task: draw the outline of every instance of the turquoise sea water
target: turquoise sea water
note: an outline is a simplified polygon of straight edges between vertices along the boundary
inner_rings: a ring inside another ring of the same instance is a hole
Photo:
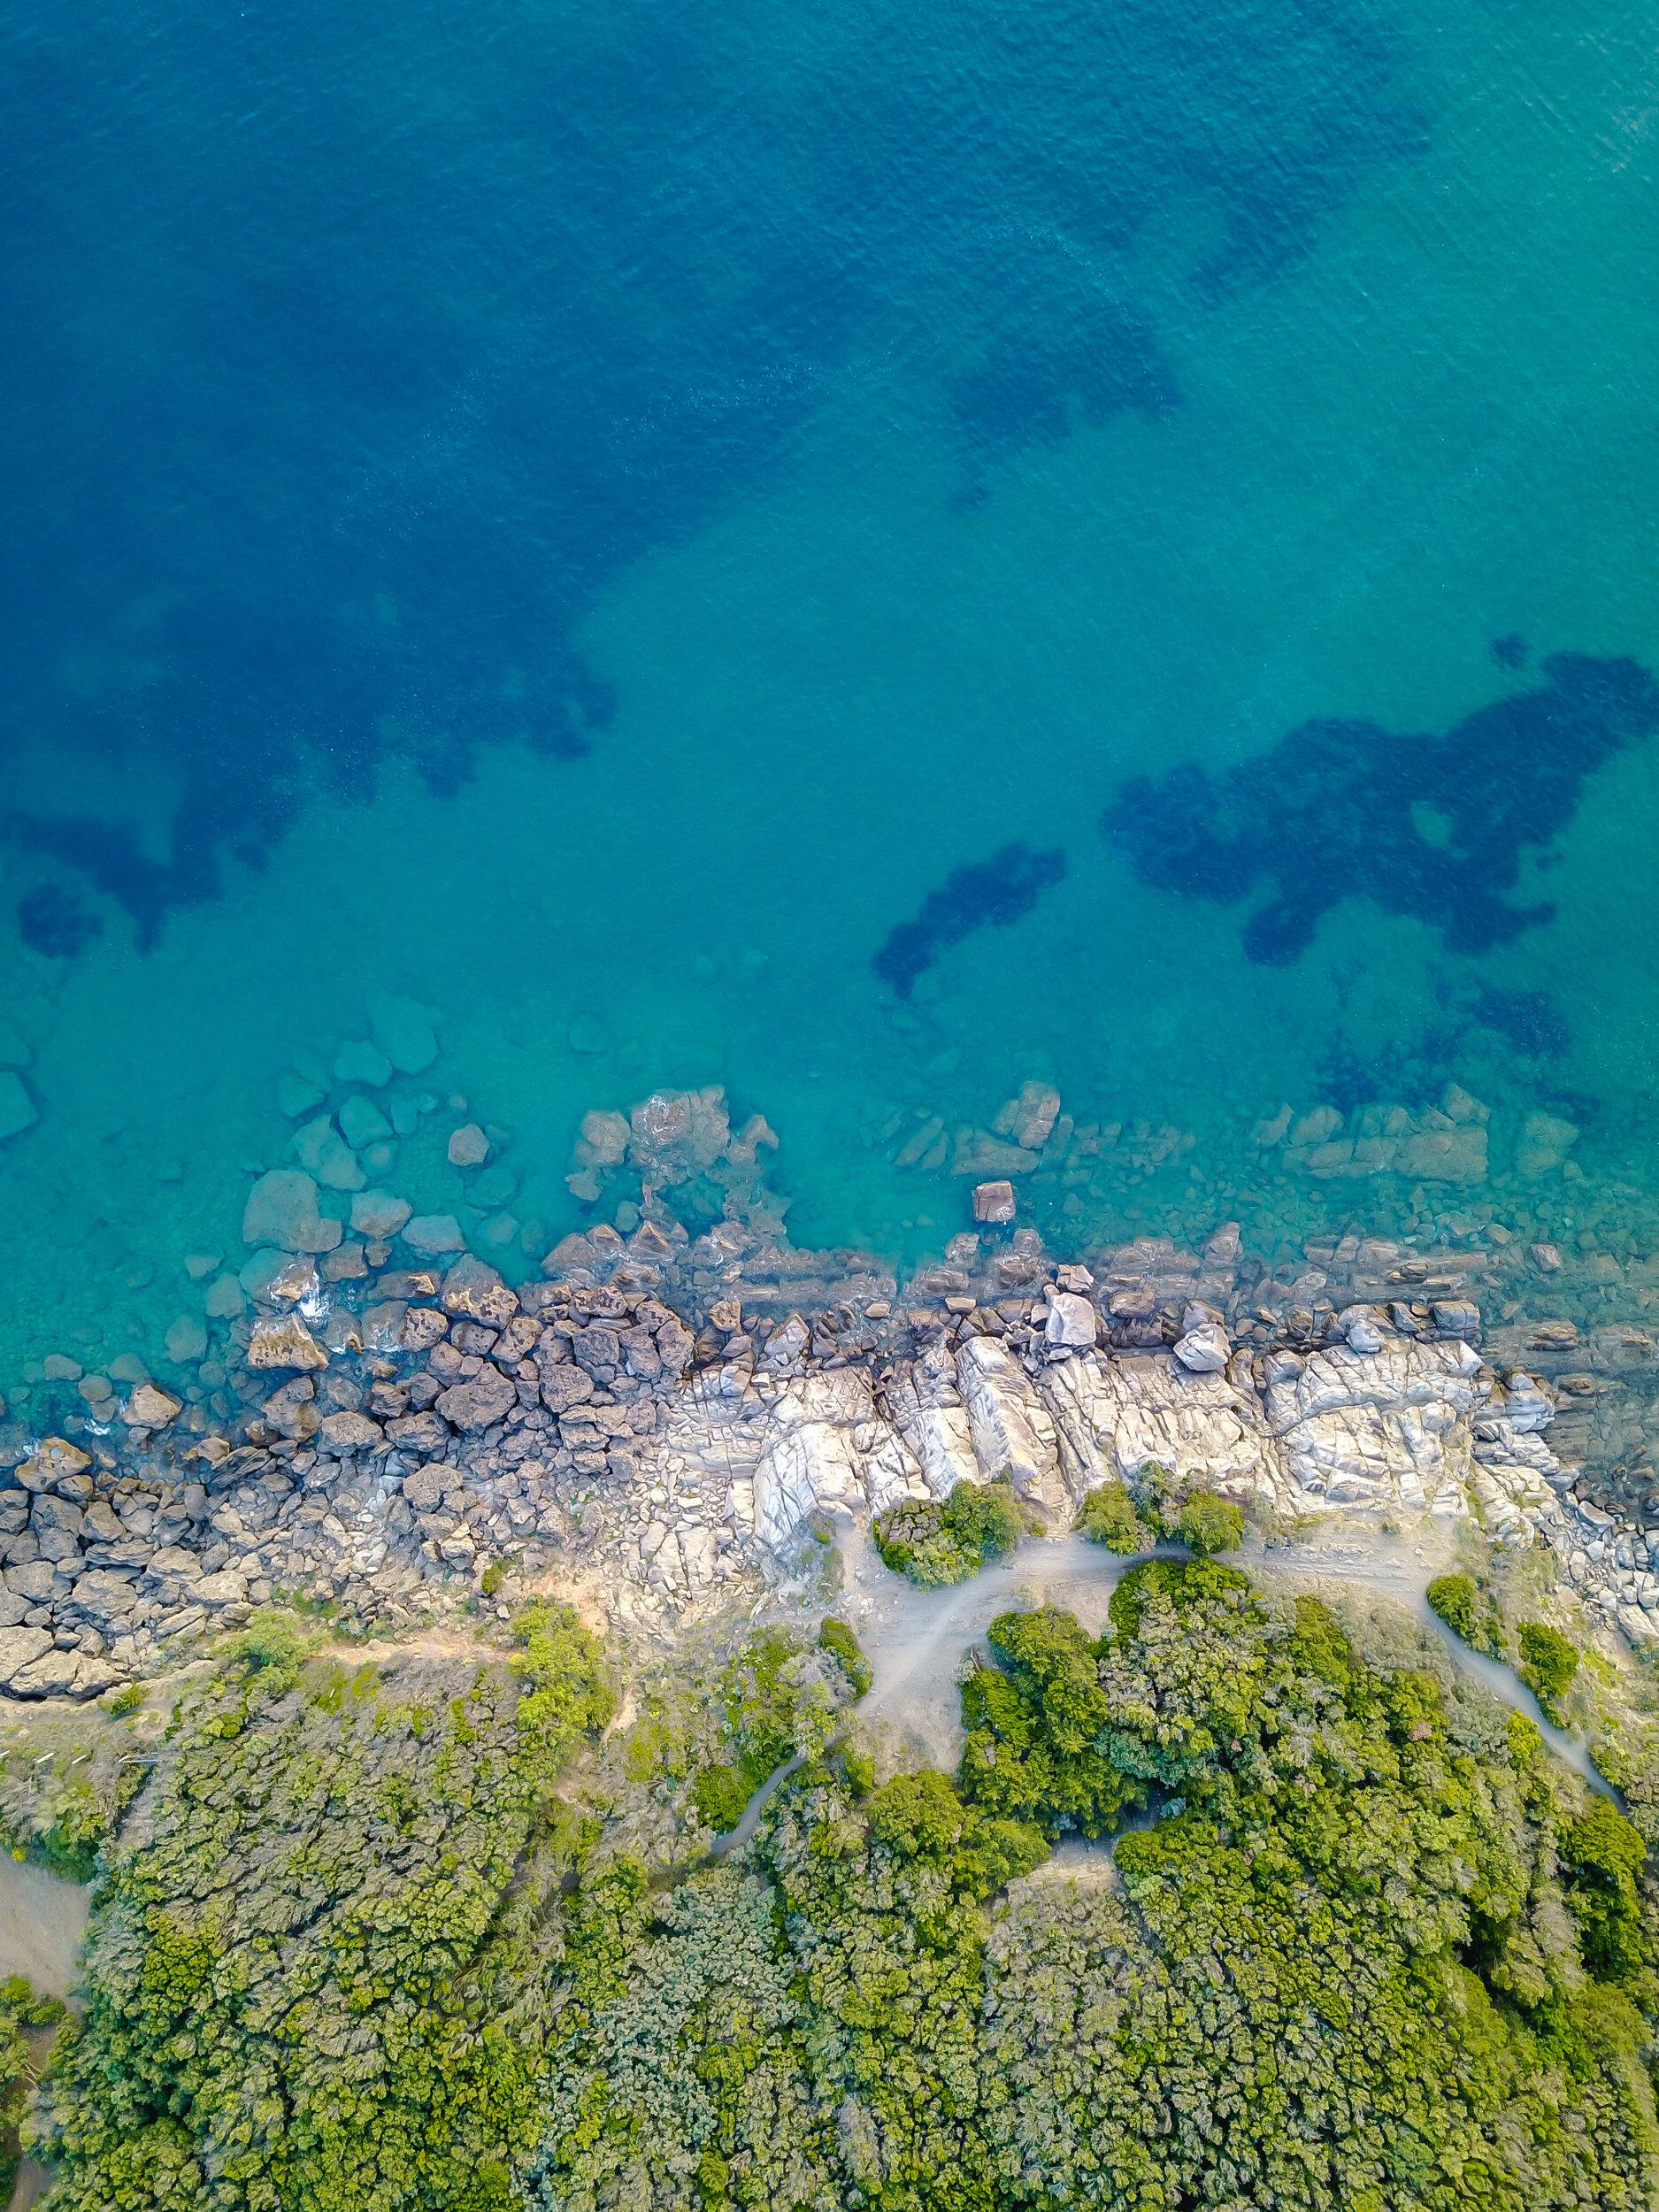
[[[7,306],[1,1048],[37,1118],[0,1145],[7,1257],[0,1384],[50,1349],[164,1361],[162,1334],[194,1299],[187,1254],[234,1255],[248,1174],[285,1156],[278,1079],[366,1033],[369,995],[391,989],[438,1009],[443,1059],[418,1083],[509,1130],[516,1256],[587,1219],[563,1182],[581,1113],[714,1081],[775,1128],[792,1236],[918,1256],[963,1225],[965,1183],[893,1166],[895,1115],[983,1125],[1030,1078],[1157,1168],[1028,1189],[1022,1202],[1057,1243],[1237,1219],[1266,1245],[1317,1222],[1510,1219],[1521,1233],[1641,1237],[1659,1216],[1649,1065],[1659,959],[1659,803],[1642,672],[1659,669],[1654,578],[1657,81],[1644,9],[1172,0],[1118,8],[566,7],[66,5],[3,27]],[[1281,1104],[1432,1103],[1453,1079],[1492,1107],[1492,1177],[1478,1186],[1285,1179],[1247,1139]],[[1018,918],[944,942],[907,993],[872,964],[933,892],[1013,844],[1065,864]],[[1518,1122],[1540,1108],[1576,1125],[1578,1178],[1509,1179]],[[380,1177],[429,1210],[466,1194],[425,1136]],[[1590,705],[1567,727],[1555,655],[1598,663]]]

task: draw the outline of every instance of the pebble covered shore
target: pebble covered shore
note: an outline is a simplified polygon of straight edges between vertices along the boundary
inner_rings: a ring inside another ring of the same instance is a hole
[[[87,1697],[164,1664],[278,1594],[328,1603],[351,1630],[397,1633],[458,1605],[495,1605],[541,1582],[588,1589],[625,1619],[651,1630],[787,1577],[810,1524],[1004,1476],[1059,1534],[1090,1486],[1159,1463],[1184,1484],[1204,1480],[1284,1521],[1317,1511],[1471,1517],[1496,1542],[1548,1545],[1579,1595],[1633,1646],[1659,1626],[1659,1484],[1643,1455],[1659,1442],[1659,1344],[1640,1323],[1647,1281],[1540,1245],[1423,1246],[1350,1235],[1269,1265],[1225,1223],[1192,1249],[1152,1236],[1057,1261],[993,1184],[973,1191],[980,1222],[902,1284],[872,1255],[791,1248],[757,1167],[771,1133],[758,1118],[733,1133],[718,1092],[656,1094],[629,1117],[589,1115],[573,1156],[573,1179],[627,1157],[642,1178],[633,1224],[566,1236],[516,1288],[444,1221],[366,1186],[346,1133],[301,1131],[315,1159],[265,1172],[250,1189],[242,1227],[253,1257],[208,1286],[189,1401],[143,1374],[88,1378],[64,1355],[44,1367],[83,1407],[47,1432],[16,1416],[0,1429],[0,1683],[12,1698]],[[694,1236],[660,1198],[691,1173],[716,1178],[726,1215]],[[491,1140],[470,1122],[449,1137],[450,1156],[482,1164]],[[348,1223],[320,1210],[330,1178],[354,1189]]]
[[[1157,1463],[1290,1518],[1317,1510],[1470,1516],[1498,1542],[1548,1545],[1581,1597],[1637,1647],[1659,1620],[1659,1506],[1640,1455],[1659,1440],[1659,1345],[1600,1269],[1578,1268],[1553,1248],[1421,1248],[1351,1236],[1270,1269],[1225,1225],[1193,1251],[1153,1236],[1064,1262],[976,1192],[984,1223],[902,1285],[870,1254],[794,1250],[750,1177],[766,1124],[732,1134],[717,1093],[678,1093],[585,1125],[577,1149],[644,1159],[643,1208],[627,1235],[605,1223],[563,1240],[519,1286],[385,1192],[353,1194],[349,1226],[323,1215],[311,1168],[267,1170],[248,1197],[242,1235],[253,1252],[192,1350],[211,1391],[188,1402],[148,1379],[89,1379],[58,1357],[85,1409],[46,1434],[17,1417],[0,1429],[0,1680],[12,1698],[88,1697],[160,1665],[279,1594],[326,1602],[359,1631],[398,1632],[459,1604],[497,1604],[538,1581],[582,1586],[647,1629],[786,1578],[812,1515],[871,1511],[970,1480],[1010,1478],[1059,1534],[1092,1485]],[[656,1195],[695,1167],[740,1190],[728,1217],[693,1238]],[[488,1153],[485,1133],[466,1123],[450,1148]]]

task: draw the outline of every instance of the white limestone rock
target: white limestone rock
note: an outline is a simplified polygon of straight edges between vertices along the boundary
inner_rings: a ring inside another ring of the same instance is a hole
[[[1097,1341],[1098,1324],[1094,1309],[1086,1296],[1063,1290],[1051,1293],[1048,1313],[1044,1330],[1045,1340],[1050,1347],[1064,1349],[1088,1349]]]
[[[968,1416],[975,1457],[985,1480],[1009,1479],[1019,1494],[1057,1512],[1069,1502],[1061,1473],[1054,1421],[1027,1376],[999,1339],[984,1336],[970,1339],[960,1349],[956,1361],[958,1385]]]
[[[1182,1489],[1200,1481],[1236,1497],[1257,1493],[1275,1500],[1287,1488],[1265,1434],[1256,1395],[1235,1387],[1222,1372],[1194,1372],[1164,1353],[1065,1363],[1045,1371],[1042,1381],[1067,1448],[1068,1469],[1079,1494],[1109,1479],[1135,1479],[1153,1462],[1169,1470]]]
[[[956,1363],[948,1349],[940,1344],[896,1371],[887,1390],[887,1410],[911,1458],[916,1462],[930,1494],[944,1501],[959,1481],[980,1479],[973,1448],[971,1424],[957,1386]]]
[[[1200,1374],[1224,1373],[1232,1355],[1232,1347],[1224,1329],[1217,1323],[1207,1321],[1187,1330],[1173,1346],[1173,1356],[1179,1363],[1191,1372]]]

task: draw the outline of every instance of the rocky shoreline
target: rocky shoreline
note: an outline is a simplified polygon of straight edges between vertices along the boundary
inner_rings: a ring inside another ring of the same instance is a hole
[[[872,1255],[793,1249],[754,1170],[764,1121],[732,1136],[716,1094],[659,1094],[625,1118],[589,1116],[573,1174],[632,1146],[649,1169],[634,1224],[565,1237],[517,1288],[451,1232],[381,1191],[353,1195],[350,1226],[323,1214],[311,1169],[273,1169],[253,1185],[242,1227],[254,1257],[209,1287],[189,1401],[149,1379],[59,1373],[86,1409],[43,1435],[15,1418],[0,1431],[0,1685],[12,1698],[88,1697],[159,1666],[278,1595],[329,1605],[349,1632],[394,1633],[457,1606],[499,1605],[537,1584],[586,1588],[637,1627],[665,1633],[686,1617],[787,1579],[814,1528],[970,1480],[1010,1479],[1056,1534],[1094,1485],[1159,1466],[1254,1503],[1271,1525],[1321,1511],[1470,1518],[1497,1543],[1546,1546],[1603,1624],[1640,1648],[1659,1622],[1659,1494],[1643,1454],[1659,1442],[1659,1346],[1640,1322],[1649,1286],[1540,1246],[1426,1248],[1353,1235],[1269,1263],[1225,1224],[1194,1250],[1151,1236],[1062,1262],[993,1193],[974,1192],[980,1223],[902,1284]],[[660,1187],[690,1170],[725,1177],[727,1214],[695,1237],[661,1203]],[[469,1123],[449,1140],[483,1156],[490,1141]]]

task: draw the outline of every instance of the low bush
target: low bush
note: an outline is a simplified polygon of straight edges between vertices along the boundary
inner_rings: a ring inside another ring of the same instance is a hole
[[[1571,1684],[1580,1662],[1578,1649],[1570,1640],[1543,1622],[1522,1622],[1518,1633],[1522,1662],[1520,1678],[1532,1689],[1546,1714],[1559,1724],[1559,1700]]]
[[[1149,1547],[1154,1538],[1140,1519],[1127,1489],[1120,1482],[1111,1479],[1087,1494],[1078,1516],[1077,1529],[1088,1540],[1103,1545],[1114,1553],[1127,1556]]]
[[[883,1563],[920,1586],[933,1587],[971,1579],[988,1560],[1013,1551],[1023,1530],[1019,1509],[1010,1486],[1003,1482],[985,1486],[964,1480],[956,1484],[948,1501],[905,1501],[878,1517],[872,1532]]]

